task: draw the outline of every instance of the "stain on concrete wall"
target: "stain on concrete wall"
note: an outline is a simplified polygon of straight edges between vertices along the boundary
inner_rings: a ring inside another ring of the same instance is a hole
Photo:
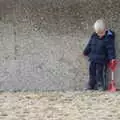
[[[82,51],[89,38],[92,31],[92,26],[96,19],[103,18],[106,20],[108,26],[116,32],[116,44],[118,59],[119,57],[120,45],[119,41],[120,35],[119,33],[120,29],[119,21],[120,23],[120,4],[119,0],[81,0],[32,0],[0,0],[0,89],[3,90],[78,90],[82,89],[84,84],[88,79],[88,70],[87,72],[88,63],[86,59],[82,55]],[[119,86],[119,66],[116,74],[118,86]]]

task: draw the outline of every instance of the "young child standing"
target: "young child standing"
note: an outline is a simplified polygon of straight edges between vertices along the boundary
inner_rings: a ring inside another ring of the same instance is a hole
[[[115,35],[113,31],[111,30],[107,30],[106,27],[104,20],[100,19],[94,23],[94,31],[95,31],[91,36],[89,41],[83,52],[84,55],[89,57],[90,64],[89,67],[89,81],[88,85],[89,85],[88,89],[93,90],[91,89],[101,90],[105,90],[104,85],[104,81],[103,77],[104,67],[109,63],[111,63],[112,66],[115,66],[116,60],[115,43]]]

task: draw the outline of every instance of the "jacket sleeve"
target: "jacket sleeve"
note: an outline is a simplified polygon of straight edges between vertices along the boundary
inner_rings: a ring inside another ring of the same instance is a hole
[[[91,51],[91,47],[92,35],[90,39],[89,40],[89,41],[86,46],[83,52],[84,55],[89,55],[89,54]]]
[[[109,35],[108,33],[108,37],[106,41],[106,48],[107,52],[108,60],[111,60],[116,58],[115,44],[115,34],[111,32]]]

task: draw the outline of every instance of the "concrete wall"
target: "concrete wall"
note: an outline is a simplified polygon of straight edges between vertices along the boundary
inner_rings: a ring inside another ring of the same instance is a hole
[[[106,19],[109,27],[116,31],[116,45],[118,58],[119,58],[120,42],[119,44],[120,33],[119,35],[120,29],[120,0],[0,0],[0,90],[63,90],[80,90],[88,79],[88,70],[87,72],[88,63],[86,59],[81,55],[83,49],[89,38],[92,31],[92,25],[96,19],[102,18]],[[116,74],[117,85],[119,86],[119,77],[120,67],[118,67]]]

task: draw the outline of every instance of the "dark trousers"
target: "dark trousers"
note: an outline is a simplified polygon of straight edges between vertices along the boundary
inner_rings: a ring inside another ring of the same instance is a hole
[[[106,64],[91,62],[90,61],[89,72],[89,85],[91,89],[97,89],[99,87],[103,87],[101,88],[106,89],[107,85],[106,80],[106,74],[107,68]]]

